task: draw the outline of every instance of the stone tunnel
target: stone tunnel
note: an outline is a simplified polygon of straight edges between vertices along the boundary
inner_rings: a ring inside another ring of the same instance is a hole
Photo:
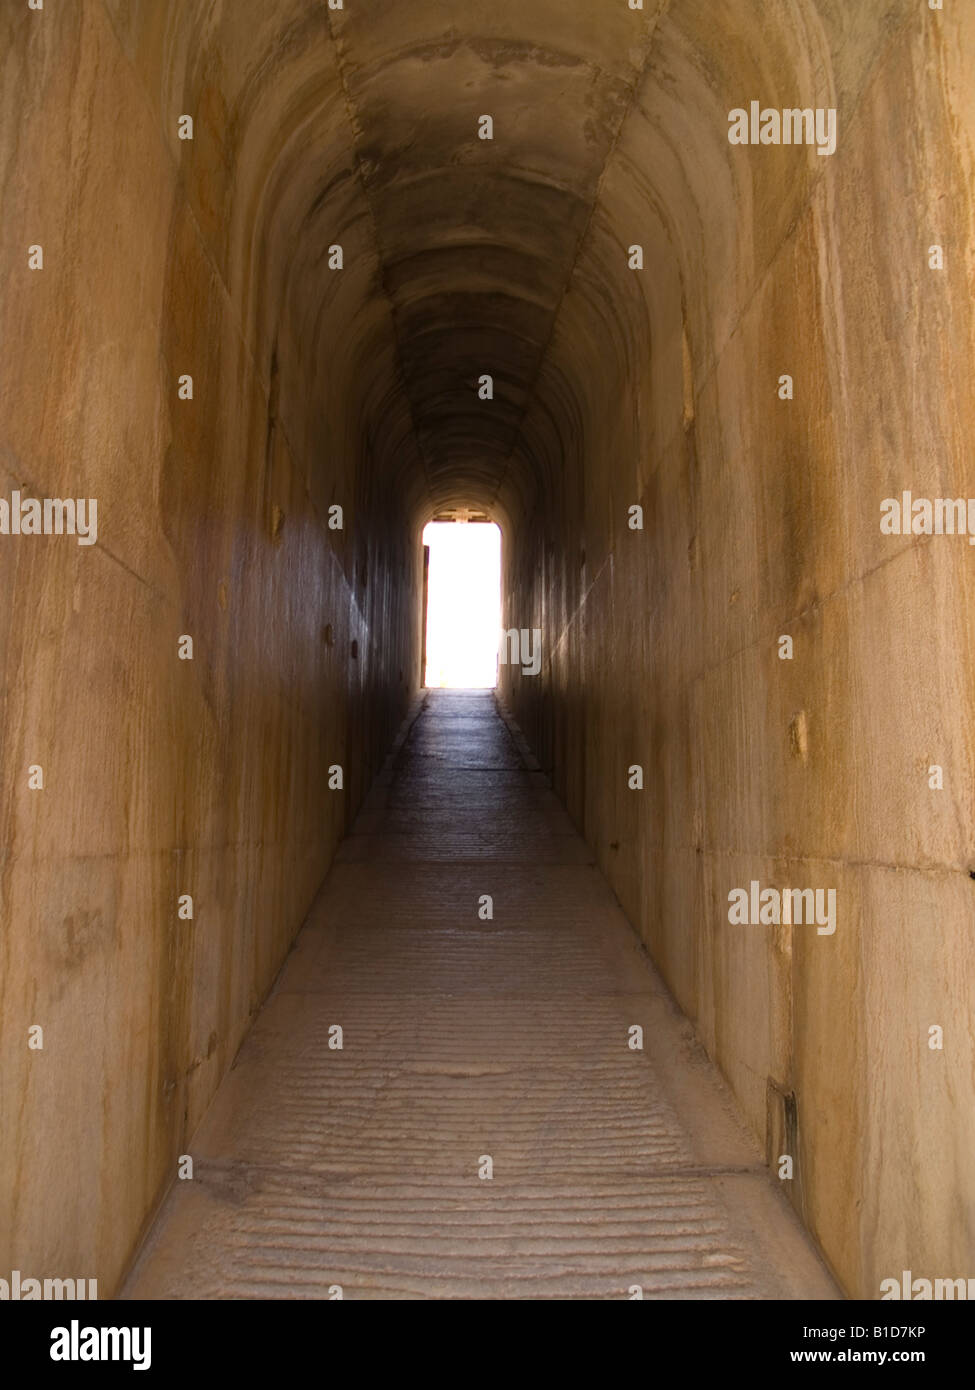
[[[0,18],[0,471],[0,1108],[0,1276],[96,1278],[100,1298],[881,1298],[885,1279],[975,1277],[973,554],[975,10],[951,0],[473,0],[5,0]],[[503,534],[502,627],[540,634],[540,670],[503,662],[496,693],[426,690],[421,668],[424,524],[470,514],[494,520]]]

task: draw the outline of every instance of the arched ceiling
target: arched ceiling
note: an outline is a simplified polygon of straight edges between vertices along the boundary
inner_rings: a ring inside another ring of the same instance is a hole
[[[642,394],[673,401],[678,421],[689,353],[699,375],[731,332],[756,273],[777,245],[823,160],[729,159],[727,108],[756,96],[771,104],[844,105],[844,73],[832,71],[850,25],[868,28],[877,44],[903,0],[878,0],[867,25],[838,0],[790,0],[785,7],[750,0],[104,0],[123,43],[168,114],[165,128],[200,230],[231,299],[263,380],[280,371],[275,409],[298,458],[308,460],[308,485],[333,496],[336,477],[355,477],[356,499],[368,507],[390,502],[417,522],[459,504],[489,512],[502,523],[532,514],[541,499],[572,492],[577,512],[580,439],[585,427],[601,429],[609,399],[639,414]],[[628,497],[639,495],[643,457],[621,461]],[[645,245],[646,273],[634,277],[625,259],[632,240]],[[195,115],[193,144],[176,140],[176,121],[183,111]],[[604,397],[601,416],[585,406],[594,382]],[[479,117],[493,118],[493,140],[478,139]],[[494,400],[479,399],[478,379],[489,374]],[[341,271],[329,268],[329,246],[342,245]]]
[[[528,449],[521,433],[561,301],[589,222],[601,175],[638,81],[648,29],[644,17],[619,5],[606,7],[596,23],[591,12],[570,22],[564,4],[480,6],[468,32],[458,32],[456,6],[384,7],[383,18],[347,10],[333,24],[346,90],[357,123],[363,184],[373,212],[386,292],[391,302],[405,387],[434,497],[440,501],[459,491],[484,505],[495,503],[512,464],[535,471],[529,486],[544,485],[539,459]],[[493,377],[494,400],[481,401],[476,386],[483,372]],[[494,139],[479,139],[478,119],[487,114],[493,121]]]
[[[542,367],[609,157],[640,80],[660,2],[633,11],[621,0],[576,7],[559,0],[506,0],[469,6],[434,0],[348,0],[337,10],[322,0],[179,0],[161,7],[148,0],[113,0],[114,22],[138,62],[155,63],[163,110],[195,114],[195,142],[172,145],[202,229],[216,252],[225,284],[258,334],[260,371],[269,374],[272,352],[285,359],[284,334],[316,378],[323,427],[334,433],[337,418],[355,418],[343,448],[353,448],[352,434],[366,437],[378,488],[391,490],[423,514],[466,503],[501,517],[522,511],[548,485],[546,461],[523,433],[527,410],[540,389]],[[283,370],[281,412],[297,433],[299,415]],[[476,383],[484,373],[493,377],[494,400],[480,400]],[[344,269],[329,270],[328,246],[343,245]],[[479,139],[479,117],[493,118],[493,140]],[[572,385],[572,367],[563,361],[552,376]],[[541,401],[542,413],[564,414],[558,400]]]

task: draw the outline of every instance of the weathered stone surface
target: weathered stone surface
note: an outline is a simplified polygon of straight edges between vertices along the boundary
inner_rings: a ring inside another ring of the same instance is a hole
[[[965,497],[973,492],[967,430],[972,418],[972,144],[975,104],[959,64],[975,52],[972,15],[955,5],[939,15],[918,4],[818,5],[775,6],[671,4],[660,23],[638,93],[604,173],[598,202],[557,320],[523,437],[547,441],[551,496],[508,552],[507,622],[544,627],[550,661],[538,682],[503,667],[511,703],[623,904],[773,1158],[781,1149],[783,1096],[795,1095],[799,1164],[791,1195],[848,1293],[877,1298],[881,1279],[903,1268],[968,1272],[975,1243],[971,911],[972,744],[970,734],[972,552],[962,537],[881,535],[880,501],[910,487],[918,497]],[[728,925],[727,892],[750,880],[837,888],[840,916],[836,935]],[[768,104],[837,107],[838,152],[728,146],[723,116],[758,95]],[[646,270],[628,273],[621,247],[643,243]],[[647,791],[628,792],[625,769],[635,762],[647,769]],[[647,530],[627,531],[627,505],[643,504]],[[945,791],[928,789],[929,765],[945,766]],[[928,269],[932,243],[946,247],[945,271]],[[794,376],[794,401],[777,399],[780,374]],[[928,1049],[929,1025],[945,1027],[945,1050]],[[779,635],[794,637],[794,660],[778,659]],[[575,415],[550,405],[568,393]]]
[[[628,1298],[636,1284],[647,1299],[835,1299],[837,1292],[721,1083],[637,942],[604,879],[540,773],[526,770],[487,691],[429,691],[397,754],[377,780],[277,983],[193,1142],[194,1180],[176,1183],[121,1295],[133,1299],[304,1298],[412,1298]],[[492,919],[478,915],[483,893],[492,895]],[[629,1046],[632,1026],[642,1029],[641,1047]]]

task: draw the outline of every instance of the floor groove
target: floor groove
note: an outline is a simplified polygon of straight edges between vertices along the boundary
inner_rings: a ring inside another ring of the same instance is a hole
[[[538,771],[531,770],[489,692],[432,692],[402,736],[334,863],[314,910],[192,1143],[194,1179],[175,1184],[123,1289],[122,1298],[329,1298],[338,1286],[346,1298],[628,1298],[637,1284],[647,1298],[836,1298],[836,1290],[734,1111],[727,1092],[667,994],[584,845]],[[493,920],[479,920],[478,905],[485,893],[493,898]],[[644,1029],[643,1051],[627,1046],[633,1023]],[[334,1025],[342,1027],[342,1050],[328,1047]]]

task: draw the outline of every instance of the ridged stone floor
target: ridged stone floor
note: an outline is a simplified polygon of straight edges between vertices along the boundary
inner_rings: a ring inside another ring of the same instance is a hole
[[[326,1298],[339,1285],[345,1298],[629,1298],[637,1285],[647,1298],[833,1298],[837,1292],[734,1112],[726,1090],[664,990],[608,887],[541,773],[529,769],[489,692],[431,692],[378,779],[270,996],[193,1142],[194,1179],[176,1182],[122,1293],[127,1298]],[[643,1026],[645,1050],[628,1049],[628,1027]],[[478,919],[478,900],[493,897],[493,921]],[[329,1049],[329,1028],[343,1028],[343,1050]],[[485,1155],[493,1160],[493,1178],[478,1177]]]

